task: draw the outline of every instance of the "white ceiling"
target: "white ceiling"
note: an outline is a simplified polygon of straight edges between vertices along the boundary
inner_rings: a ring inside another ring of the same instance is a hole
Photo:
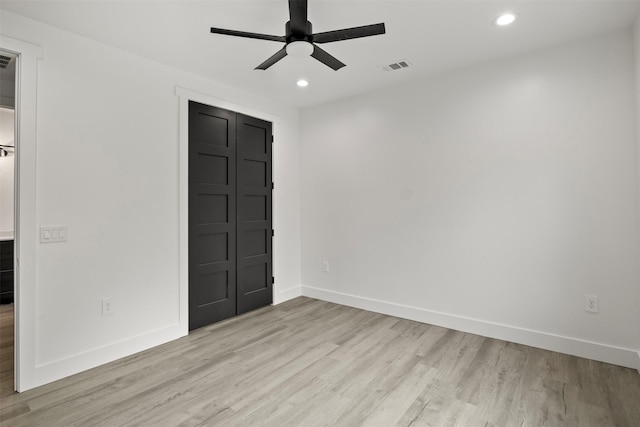
[[[64,1],[0,0],[1,9],[34,19],[196,74],[295,106],[304,107],[342,98],[411,80],[426,75],[545,47],[571,40],[631,26],[640,12],[640,1],[602,0],[535,0],[519,1],[445,0],[309,0],[309,17],[315,33],[381,22],[386,24],[388,34],[327,44],[321,46],[348,66],[336,72],[311,58],[287,57],[266,71],[253,70],[257,65],[281,48],[281,43],[210,34],[209,27],[217,27],[284,36],[284,26],[289,17],[287,0],[128,1],[104,0]],[[519,19],[509,28],[496,28],[491,21],[504,10],[516,13]],[[412,63],[412,68],[391,72],[382,71],[381,66],[404,59]],[[309,79],[310,87],[298,89],[294,82],[299,78]]]

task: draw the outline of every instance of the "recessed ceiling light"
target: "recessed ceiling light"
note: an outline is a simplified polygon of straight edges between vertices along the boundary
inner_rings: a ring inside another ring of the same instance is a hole
[[[307,80],[303,79],[299,79],[296,83],[298,87],[306,87],[310,84],[309,83]]]
[[[494,24],[498,26],[506,26],[511,24],[516,20],[516,16],[514,14],[510,13],[506,13],[499,16],[494,20]]]

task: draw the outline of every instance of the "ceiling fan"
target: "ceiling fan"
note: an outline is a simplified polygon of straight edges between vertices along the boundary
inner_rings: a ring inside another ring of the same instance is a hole
[[[211,33],[281,42],[286,42],[284,47],[254,69],[266,70],[287,55],[309,55],[336,71],[346,65],[319,47],[316,43],[327,43],[377,35],[386,33],[384,23],[355,27],[313,34],[311,22],[307,20],[308,0],[289,0],[289,7],[290,19],[285,26],[285,36],[276,36],[217,28],[211,28]]]

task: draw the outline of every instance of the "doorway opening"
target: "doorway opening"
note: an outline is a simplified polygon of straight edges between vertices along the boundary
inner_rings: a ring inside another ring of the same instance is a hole
[[[13,393],[15,388],[15,279],[16,253],[15,249],[16,211],[16,182],[17,178],[16,155],[16,105],[17,69],[18,55],[8,51],[0,49],[0,399]]]

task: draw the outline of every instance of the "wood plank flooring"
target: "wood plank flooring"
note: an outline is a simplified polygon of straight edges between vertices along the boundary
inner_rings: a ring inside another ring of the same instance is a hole
[[[0,401],[9,395],[13,394],[14,386],[14,360],[13,356],[14,352],[14,304],[0,305]]]
[[[0,424],[4,426],[418,426],[593,426],[640,427],[640,374],[634,370],[315,300],[301,297],[273,307],[269,307],[195,331],[187,337],[24,393],[1,397]]]

